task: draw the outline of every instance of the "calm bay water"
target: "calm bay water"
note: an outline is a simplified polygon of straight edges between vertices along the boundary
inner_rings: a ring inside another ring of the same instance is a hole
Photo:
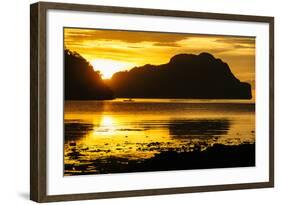
[[[64,151],[65,175],[72,175],[81,173],[85,174],[102,173],[100,166],[96,166],[94,162],[105,163],[113,159],[119,159],[118,164],[127,163],[131,160],[137,163],[152,158],[156,155],[163,152],[171,151],[179,153],[198,152],[202,152],[215,144],[230,145],[255,144],[255,104],[251,102],[242,100],[192,100],[146,99],[117,99],[109,101],[66,101],[64,121],[65,127],[65,143]]]

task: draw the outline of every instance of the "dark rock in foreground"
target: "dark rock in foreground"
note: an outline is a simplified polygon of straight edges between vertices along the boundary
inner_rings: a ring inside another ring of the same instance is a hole
[[[80,165],[75,166],[76,173],[72,173],[73,165],[65,165],[65,174],[68,175],[99,174],[116,173],[138,172],[157,171],[183,170],[200,169],[218,168],[241,167],[246,167],[255,166],[255,144],[228,145],[216,144],[215,145],[203,151],[184,152],[168,151],[157,154],[152,158],[143,160],[130,160],[123,158],[111,157],[93,161],[92,164],[83,165],[79,166]],[[87,170],[88,166],[95,166],[95,171],[92,172]]]
[[[111,88],[115,94],[116,97],[131,98],[182,98],[205,99],[251,99],[252,97],[250,84],[244,82],[240,82],[233,74],[227,64],[221,60],[216,58],[208,53],[201,53],[200,55],[186,54],[180,54],[171,58],[169,63],[157,66],[148,64],[141,67],[136,67],[128,71],[119,72],[114,74],[112,78],[107,83]]]

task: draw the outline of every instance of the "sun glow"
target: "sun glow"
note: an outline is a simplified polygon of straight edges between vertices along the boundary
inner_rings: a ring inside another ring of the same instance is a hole
[[[103,116],[103,117],[100,124],[101,127],[108,127],[112,128],[114,123],[113,120],[114,119],[110,116]]]
[[[100,71],[103,79],[110,79],[114,73],[118,72],[119,71],[126,70],[124,69],[130,68],[131,64],[119,61],[107,59],[94,59],[96,60],[92,60],[91,63],[95,70]]]
[[[95,128],[93,132],[93,136],[109,136],[114,134],[115,131],[115,127],[116,128],[114,124],[115,124],[114,119],[110,116],[104,115],[106,116],[103,116],[100,122],[99,127]]]

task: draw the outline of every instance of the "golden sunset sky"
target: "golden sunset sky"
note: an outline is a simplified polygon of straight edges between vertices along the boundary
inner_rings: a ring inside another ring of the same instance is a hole
[[[78,29],[77,28],[64,28],[64,38],[65,48],[77,52],[92,64],[95,70],[99,70],[104,79],[109,78],[116,72],[123,70],[128,70],[136,66],[141,66],[147,64],[152,64],[157,65],[169,62],[170,58],[177,54],[183,53],[194,54],[198,54],[202,52],[208,52],[212,54],[217,58],[220,58],[229,65],[231,70],[239,80],[250,83],[254,92],[255,86],[255,37],[249,37],[218,36],[212,35],[182,34],[151,32],[119,31],[113,30]]]

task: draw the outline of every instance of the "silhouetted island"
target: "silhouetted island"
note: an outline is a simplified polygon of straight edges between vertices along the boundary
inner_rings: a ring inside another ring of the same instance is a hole
[[[208,53],[202,53],[198,55],[188,54],[180,54],[173,56],[167,64],[157,65],[152,65],[148,64],[140,67],[135,67],[128,71],[117,72],[113,76],[107,83],[114,93],[115,97],[130,98],[182,98],[205,99],[251,99],[252,97],[250,84],[245,82],[241,82],[234,76],[229,67],[228,64]]]
[[[114,99],[115,97],[124,98],[182,98],[205,99],[252,99],[251,88],[249,83],[239,81],[233,74],[227,64],[220,59],[217,59],[209,53],[202,53],[198,55],[188,54],[180,54],[173,56],[167,64],[157,65],[152,65],[148,64],[140,67],[135,67],[128,71],[124,71],[115,73],[110,80],[105,81],[101,79],[101,74],[92,67],[92,65],[76,52],[65,50],[64,55],[65,75],[64,73],[65,100],[103,100]]]
[[[78,53],[69,51],[70,50],[64,50],[64,78],[65,100],[102,100],[113,99],[113,93],[111,89],[104,83],[99,72],[93,69],[92,65],[88,62],[81,56]]]

